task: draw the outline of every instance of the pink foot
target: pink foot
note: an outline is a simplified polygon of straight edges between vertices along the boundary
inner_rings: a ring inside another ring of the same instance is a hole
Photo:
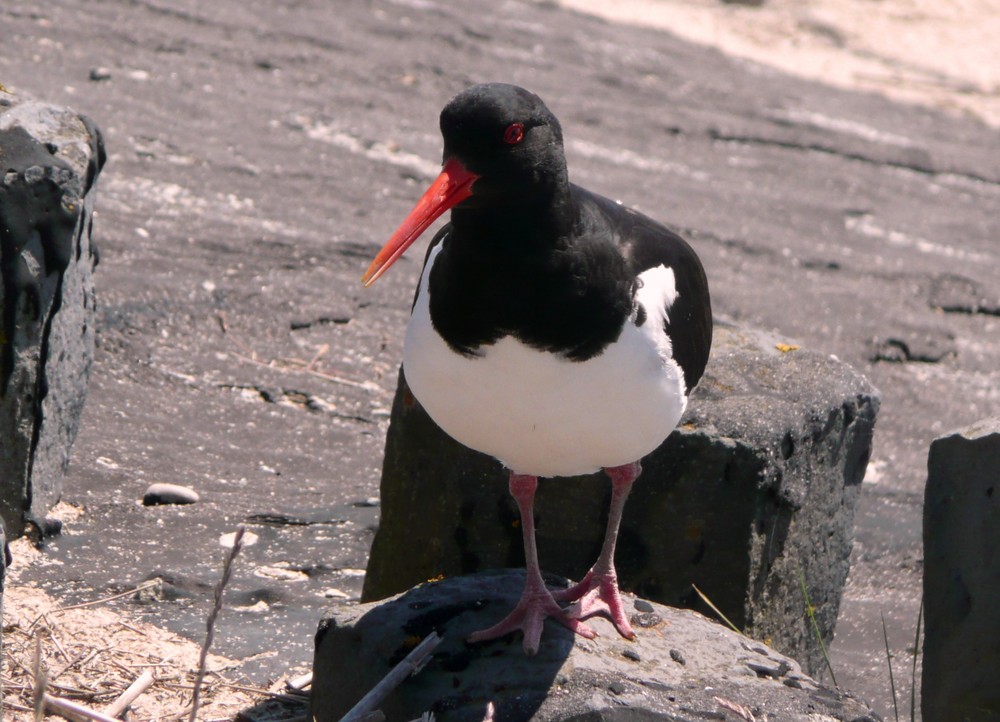
[[[567,589],[553,594],[555,600],[576,602],[566,611],[572,619],[585,619],[598,614],[603,614],[609,617],[623,638],[635,640],[636,635],[630,624],[618,586],[615,571],[598,573],[591,569],[579,583]]]
[[[578,619],[569,617],[558,604],[543,583],[533,583],[529,576],[529,581],[518,604],[510,614],[497,624],[487,629],[475,632],[467,638],[469,642],[479,642],[497,638],[515,631],[524,631],[523,646],[526,655],[534,655],[538,651],[544,620],[548,617],[552,617],[576,633],[590,640],[598,635],[591,628]]]

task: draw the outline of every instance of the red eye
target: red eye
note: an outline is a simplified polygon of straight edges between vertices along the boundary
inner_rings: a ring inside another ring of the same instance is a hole
[[[524,137],[524,125],[521,123],[513,123],[506,128],[504,135],[504,142],[510,145],[515,145],[521,142]]]

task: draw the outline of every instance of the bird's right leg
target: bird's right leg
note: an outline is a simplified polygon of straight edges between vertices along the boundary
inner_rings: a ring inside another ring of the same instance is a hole
[[[520,601],[512,612],[497,624],[487,629],[475,632],[467,638],[469,642],[478,642],[496,638],[518,630],[524,632],[523,647],[526,654],[533,655],[537,652],[545,618],[550,616],[575,632],[587,638],[594,638],[597,634],[588,626],[579,620],[568,617],[553,597],[543,581],[538,561],[533,515],[533,505],[537,482],[537,476],[521,475],[510,472],[509,489],[519,508],[526,561],[526,583]]]

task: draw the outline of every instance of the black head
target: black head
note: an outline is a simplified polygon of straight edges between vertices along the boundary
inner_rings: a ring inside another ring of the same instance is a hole
[[[444,161],[442,171],[401,225],[377,255],[361,280],[369,286],[445,211],[453,208],[452,223],[455,227],[464,222],[466,228],[495,229],[501,216],[509,224],[512,220],[524,227],[541,227],[544,221],[564,217],[569,191],[561,129],[556,118],[536,95],[514,85],[494,83],[471,87],[457,96],[441,112],[440,124],[444,140]]]
[[[559,122],[538,96],[518,86],[502,83],[490,83],[471,87],[459,94],[447,104],[440,115],[440,126],[444,141],[444,160],[455,159],[479,178],[472,188],[472,197],[463,203],[464,208],[518,202],[547,195],[545,191],[565,187],[567,179],[562,133]]]

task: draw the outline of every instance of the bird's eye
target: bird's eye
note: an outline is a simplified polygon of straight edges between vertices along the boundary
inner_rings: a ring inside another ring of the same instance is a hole
[[[513,123],[507,127],[504,133],[504,142],[510,145],[515,145],[521,142],[524,137],[524,124],[520,123]]]

